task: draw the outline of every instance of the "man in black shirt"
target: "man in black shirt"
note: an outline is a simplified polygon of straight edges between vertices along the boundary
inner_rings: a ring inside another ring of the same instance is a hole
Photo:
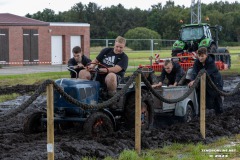
[[[181,66],[177,63],[173,62],[170,60],[166,60],[164,63],[164,68],[163,66],[162,72],[160,76],[160,80],[158,84],[156,84],[152,85],[153,88],[160,87],[163,85],[163,82],[165,78],[166,76],[168,80],[168,86],[177,86],[177,85],[180,80],[184,75],[185,73]]]
[[[87,64],[91,62],[91,60],[85,56],[83,52],[82,53],[82,49],[78,46],[76,46],[72,49],[73,57],[74,58],[70,58],[68,62],[68,67],[70,72],[71,78],[89,79],[91,78],[91,77],[90,73],[85,70],[84,69]]]
[[[89,70],[94,69],[95,66],[99,63],[107,67],[105,68],[100,65],[98,65],[99,73],[106,73],[104,74],[98,74],[96,78],[96,80],[100,82],[103,86],[104,87],[106,87],[108,91],[108,95],[111,97],[112,96],[116,93],[117,86],[121,80],[123,78],[128,66],[128,56],[123,52],[126,44],[126,39],[120,36],[118,36],[115,40],[114,48],[106,48],[102,50],[93,62],[88,68]]]

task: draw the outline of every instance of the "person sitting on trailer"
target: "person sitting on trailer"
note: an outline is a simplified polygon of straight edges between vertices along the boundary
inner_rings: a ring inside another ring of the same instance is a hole
[[[194,81],[196,78],[198,73],[201,69],[205,69],[213,82],[218,88],[220,90],[224,89],[223,88],[223,80],[221,75],[219,71],[216,66],[215,62],[213,58],[207,54],[207,48],[203,47],[202,47],[198,49],[197,54],[198,59],[194,62],[191,79],[191,82],[187,85],[191,87],[193,85]],[[206,83],[206,104],[207,108],[211,108],[215,109],[215,113],[217,114],[221,114],[223,111],[223,97],[221,97],[219,93],[213,89],[209,84],[210,83]],[[198,95],[198,102],[200,98],[200,91],[199,86],[196,90]]]
[[[152,85],[153,88],[160,87],[163,85],[163,82],[165,78],[165,76],[168,80],[167,86],[177,86],[179,81],[180,81],[183,76],[184,76],[185,72],[181,66],[176,62],[174,62],[170,60],[166,60],[164,63],[164,64],[161,75],[160,74],[160,79],[159,83],[155,84]]]
[[[72,49],[73,57],[74,58],[70,58],[68,62],[68,69],[70,72],[71,79],[72,78],[89,79],[91,79],[91,75],[85,70],[85,66],[91,62],[91,60],[87,57],[86,57],[82,51],[81,47],[77,46],[76,46]]]

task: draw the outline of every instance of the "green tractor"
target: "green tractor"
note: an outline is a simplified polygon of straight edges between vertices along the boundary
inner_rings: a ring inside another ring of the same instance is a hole
[[[222,28],[221,26],[217,25],[213,27],[206,23],[201,23],[199,24],[185,24],[181,26],[179,40],[176,41],[173,45],[172,51],[172,55],[173,57],[177,56],[178,53],[182,53],[186,52],[190,53],[195,52],[201,47],[206,47],[208,50],[208,54],[214,55],[215,61],[221,61],[225,64],[230,68],[231,64],[231,60],[229,52],[226,48],[219,48],[218,45],[218,35]],[[210,31],[214,31],[213,33]]]

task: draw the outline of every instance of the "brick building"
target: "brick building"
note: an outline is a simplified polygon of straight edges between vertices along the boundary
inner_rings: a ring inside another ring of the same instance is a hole
[[[84,23],[50,23],[28,18],[15,15],[7,13],[0,13],[0,64],[7,65],[17,65],[40,64],[65,64],[72,55],[70,50],[77,45],[81,46],[85,55],[89,56],[90,52],[90,24]]]

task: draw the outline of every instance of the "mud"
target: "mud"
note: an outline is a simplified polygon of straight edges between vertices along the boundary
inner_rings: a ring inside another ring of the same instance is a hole
[[[17,93],[22,95],[28,93],[28,92],[32,92],[36,90],[38,87],[38,85],[36,84],[32,85],[22,85],[10,86],[6,86],[0,87],[0,95],[8,94]]]
[[[191,122],[186,124],[178,122],[174,120],[171,121],[171,117],[166,118],[168,123],[165,125],[142,132],[142,149],[150,149],[163,147],[163,145],[170,145],[175,142],[184,143],[195,143],[199,142],[206,143],[210,143],[223,136],[232,136],[236,134],[240,134],[240,93],[229,97],[225,97],[224,104],[224,113],[216,116],[213,110],[208,110],[206,116],[206,139],[203,139],[200,134],[199,117],[197,117]],[[83,134],[77,127],[62,131],[56,130],[55,133],[55,141],[54,145],[55,159],[61,160],[72,159],[80,159],[85,156],[94,157],[98,159],[101,159],[107,156],[117,157],[122,150],[130,149],[134,149],[134,130],[128,131],[122,129],[114,132],[110,135],[106,135],[98,138],[93,138]],[[0,122],[0,159],[11,160],[21,159],[19,160],[31,159],[38,160],[47,159],[47,134],[43,133],[27,135],[23,134],[23,125],[25,117],[34,111],[43,109],[46,105],[46,100],[45,96],[41,96],[25,110],[16,116],[4,122]],[[18,85],[11,88],[6,89],[8,93],[18,91],[23,95],[14,100],[6,102],[0,104],[0,116],[4,114],[11,108],[16,107],[26,100],[30,96],[25,94],[25,93],[33,91]],[[225,77],[224,90],[229,91],[233,89],[240,81],[240,77]],[[1,87],[1,94],[5,90]]]

